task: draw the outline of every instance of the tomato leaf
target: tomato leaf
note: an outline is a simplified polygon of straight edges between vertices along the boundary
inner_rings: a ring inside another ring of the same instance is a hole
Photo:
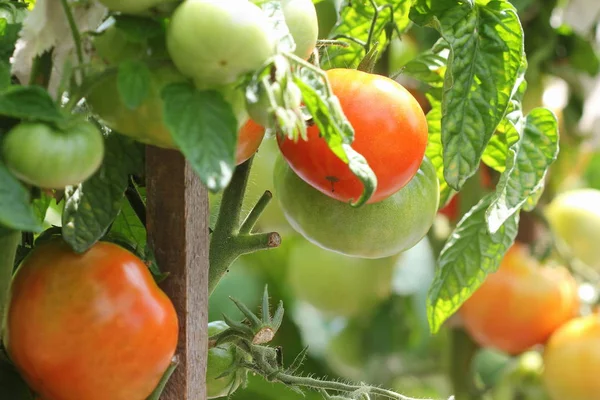
[[[219,92],[213,91],[198,91],[189,83],[177,83],[165,87],[162,92],[164,107],[165,122],[174,140],[204,184],[213,192],[218,192],[227,186],[231,178],[235,164],[235,149],[237,138],[237,123],[235,114],[231,106]]]
[[[147,234],[145,226],[142,223],[135,212],[130,203],[126,198],[121,201],[121,211],[114,221],[111,228],[110,233],[126,240],[134,248],[136,252],[142,252],[146,249]]]
[[[401,73],[412,77],[428,84],[433,87],[442,88],[444,81],[444,74],[446,67],[449,50],[446,40],[441,39],[430,49],[425,51],[406,64],[402,69]]]
[[[115,22],[115,26],[122,31],[131,42],[136,42],[140,43],[144,41],[161,35],[164,31],[162,24],[157,20],[135,16],[119,14],[121,15],[114,16]]]
[[[350,169],[363,183],[363,192],[358,200],[353,205],[358,207],[366,202],[376,190],[377,184],[377,178],[365,158],[351,147],[354,137],[354,130],[344,114],[337,97],[328,91],[328,83],[320,76],[311,69],[302,69],[299,75],[294,77],[295,82],[301,90],[305,106],[312,116],[314,123],[318,126],[320,133],[334,154],[348,165]]]
[[[522,136],[509,151],[510,156],[507,160],[506,170],[502,175],[498,184],[495,197],[486,213],[489,228],[492,233],[496,232],[506,220],[524,206],[529,210],[534,207],[544,187],[545,177],[549,168],[556,159],[559,151],[558,140],[558,123],[554,114],[549,110],[542,108],[535,108],[526,118]]]
[[[0,115],[13,118],[40,121],[54,123],[61,122],[64,118],[56,104],[46,90],[38,86],[11,86],[0,92]]]
[[[442,110],[441,135],[444,157],[444,176],[450,187],[458,191],[467,179],[477,171],[481,157],[492,135],[506,112],[524,55],[523,32],[515,9],[510,3],[501,1],[492,1],[484,5],[467,2],[457,3],[452,7],[438,12],[431,23],[436,26],[451,48],[448,60],[448,70],[445,76]],[[422,5],[427,1],[423,0],[418,3]]]
[[[34,199],[32,203],[32,207],[35,215],[36,215],[37,219],[40,223],[43,223],[45,219],[47,211],[52,201],[52,197],[42,192],[40,196]]]
[[[489,233],[485,216],[486,210],[490,205],[493,193],[485,197],[464,216],[445,245],[440,255],[435,277],[429,292],[427,305],[429,322],[432,332],[436,333],[447,318],[457,311],[460,307],[481,284],[489,273],[496,271],[505,253],[514,242],[518,230],[519,212],[511,215],[495,234]]]
[[[430,160],[436,169],[436,173],[439,181],[440,191],[440,203],[439,207],[443,208],[451,198],[454,192],[448,185],[444,177],[443,150],[441,140],[441,118],[442,112],[441,107],[441,103],[431,96],[427,96],[432,108],[426,116],[428,127],[428,141],[426,151],[426,155]]]
[[[106,139],[105,159],[100,169],[89,179],[78,186],[67,188],[65,195],[65,207],[62,218],[62,231],[65,241],[78,253],[84,252],[102,238],[120,212],[122,200],[128,185],[128,175],[137,173],[141,170],[143,157],[141,146],[130,140],[117,134],[111,134]]]
[[[346,0],[341,7],[340,16],[329,37],[347,42],[348,47],[337,46],[328,48],[321,61],[322,65],[327,69],[338,67],[347,68],[355,68],[366,55],[367,46],[369,51],[373,45],[377,45],[380,56],[389,43],[393,32],[400,34],[409,26],[409,12],[412,1],[406,0],[388,0],[354,1]]]
[[[41,232],[42,227],[35,214],[30,202],[30,195],[26,188],[14,177],[0,159],[0,224],[7,228],[24,231]]]
[[[134,60],[130,60],[119,64],[117,78],[117,88],[120,96],[126,106],[130,109],[135,109],[141,105],[146,98],[149,92],[151,81],[151,73],[146,63]]]

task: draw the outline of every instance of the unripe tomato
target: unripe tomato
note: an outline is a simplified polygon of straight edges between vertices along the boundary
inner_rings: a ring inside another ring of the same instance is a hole
[[[316,45],[319,32],[319,25],[316,10],[312,0],[281,0],[281,4],[286,23],[295,42],[296,46],[294,54],[304,59],[308,59],[312,53]]]
[[[574,256],[591,266],[600,267],[600,190],[594,189],[577,189],[560,194],[553,199],[546,209],[546,215],[552,228],[556,233],[570,248]]]
[[[173,13],[167,32],[167,48],[173,62],[183,74],[192,78],[198,87],[227,85],[236,81],[243,75],[259,68],[274,54],[275,46],[267,17],[258,6],[246,0],[185,0]]]
[[[171,361],[176,348],[178,336],[178,319],[172,303],[157,285],[144,262],[131,253],[115,244],[100,242],[83,254],[76,254],[61,240],[53,240],[39,245],[30,253],[17,270],[11,286],[4,341],[10,357],[30,387],[45,400],[144,400],[154,390]]]
[[[158,6],[165,3],[172,3],[177,0],[99,0],[100,4],[101,3],[112,11],[116,11],[128,14],[142,14],[149,10],[150,8]]]
[[[392,287],[391,283],[396,256],[373,260],[345,256],[341,254],[325,250],[306,241],[296,243],[291,251],[288,263],[288,280],[290,287],[296,298],[307,302],[327,315],[334,316],[356,316],[368,311],[391,295]]]
[[[523,244],[515,243],[504,257],[497,272],[490,274],[479,289],[461,306],[460,315],[468,332],[480,345],[495,348],[511,354],[518,354],[537,344],[543,344],[554,331],[564,323],[577,315],[579,304],[577,283],[565,268],[559,267],[540,266]]]
[[[421,168],[407,186],[385,200],[374,204],[369,204],[356,208],[325,195],[308,184],[298,177],[285,161],[279,158],[275,165],[274,174],[275,194],[290,225],[310,241],[326,249],[351,256],[366,258],[382,258],[397,254],[414,246],[424,237],[432,225],[438,208],[439,200],[439,186],[435,169],[429,160],[424,159]]]
[[[364,156],[377,177],[378,183],[377,189],[368,202],[375,203],[388,198],[406,185],[416,174],[422,161],[427,143],[428,129],[424,113],[418,101],[402,85],[386,77],[349,69],[331,69],[327,73],[333,92],[339,99],[342,109],[355,130],[355,138],[352,148]],[[363,185],[344,162],[335,155],[321,136],[318,127],[315,125],[308,128],[308,141],[300,139],[295,142],[287,138],[278,137],[281,151],[293,170],[304,180],[323,193],[335,199],[345,202],[356,201],[363,192]]]
[[[206,379],[207,389],[207,399],[223,397],[235,391],[245,379],[246,371],[236,371],[225,376],[220,377],[239,361],[242,356],[237,350],[236,346],[231,343],[226,343],[209,349],[208,353]],[[225,331],[228,327],[226,323],[222,321],[214,321],[209,323],[208,328],[208,332],[209,336],[214,336],[221,332]]]
[[[597,376],[600,369],[600,315],[594,314],[569,321],[554,332],[547,344],[544,353],[544,362],[545,366],[543,374],[544,382],[548,392],[553,400],[598,400],[600,392],[600,381]]]
[[[86,180],[96,172],[102,163],[104,156],[104,138],[99,129],[93,124],[83,119],[74,119],[62,130],[43,123],[33,122],[22,122],[9,131],[5,136],[2,145],[2,155],[5,163],[12,173],[24,182],[41,188],[52,189],[61,189],[71,185],[76,185]]]
[[[238,142],[236,150],[236,166],[246,161],[256,153],[263,139],[266,130],[249,118],[239,131]]]

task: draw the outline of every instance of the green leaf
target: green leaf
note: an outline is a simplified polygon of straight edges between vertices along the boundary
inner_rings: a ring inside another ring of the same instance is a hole
[[[348,42],[348,47],[337,46],[328,48],[320,63],[327,69],[338,67],[345,68],[356,68],[365,55],[368,45],[368,50],[376,44],[380,55],[389,43],[393,32],[400,34],[408,28],[410,21],[408,17],[412,0],[386,0],[356,1],[346,0],[341,7],[339,22],[335,25],[329,37]],[[347,39],[354,38],[354,40]]]
[[[505,221],[520,210],[530,198],[535,200],[528,204],[527,208],[534,206],[544,187],[545,178],[549,167],[557,158],[559,149],[558,142],[558,121],[552,112],[544,108],[536,108],[527,116],[522,136],[510,149],[505,172],[503,173],[497,186],[495,195],[486,213],[486,217],[490,232],[495,233]]]
[[[26,188],[14,177],[0,159],[0,224],[7,228],[24,231],[41,232],[42,227],[35,214],[30,202],[30,195]]]
[[[123,199],[121,203],[121,210],[111,227],[110,233],[121,237],[129,243],[134,248],[136,252],[142,252],[146,249],[147,235],[146,228],[142,223],[127,199]]]
[[[458,1],[456,0],[416,0],[410,11],[409,18],[415,23],[422,26],[432,26],[439,30],[439,23],[437,19],[437,16],[441,15],[449,9],[457,5]],[[472,4],[473,0],[468,0],[466,4]]]
[[[14,52],[16,41],[18,40],[20,32],[22,28],[22,21],[24,16],[27,12],[27,10],[18,10],[11,4],[3,3],[1,11],[3,15],[0,18],[0,60],[8,63]]]
[[[10,86],[12,77],[10,64],[6,61],[2,60],[0,60],[0,90],[4,90]]]
[[[119,94],[125,105],[130,109],[135,109],[141,105],[146,98],[150,89],[151,79],[151,73],[146,63],[134,60],[130,60],[122,63],[118,66],[117,85]]]
[[[47,91],[38,86],[11,86],[0,92],[0,115],[20,119],[33,120],[54,123],[61,122],[64,118],[57,105],[50,96]]]
[[[489,273],[496,271],[505,253],[514,242],[518,229],[519,213],[513,214],[495,234],[490,234],[488,230],[485,215],[486,210],[490,204],[493,194],[485,197],[464,216],[445,245],[440,255],[435,277],[429,292],[427,305],[429,322],[432,332],[436,333],[447,318],[457,311],[460,307],[481,284]]]
[[[349,166],[350,170],[363,182],[363,192],[358,200],[352,205],[359,206],[365,203],[375,191],[377,186],[377,179],[365,158],[350,146],[354,139],[354,130],[345,116],[337,98],[329,91],[327,82],[315,72],[309,69],[302,69],[299,76],[294,76],[294,81],[301,90],[305,106],[313,118],[314,123],[318,126],[321,136],[335,155]]]
[[[449,53],[449,49],[445,40],[440,39],[431,49],[427,50],[406,64],[402,69],[401,73],[412,77],[420,81],[427,83],[432,87],[441,88],[444,82],[444,75],[446,68],[447,60]]]
[[[97,173],[89,179],[78,186],[67,188],[65,195],[66,199],[62,220],[62,231],[65,241],[78,253],[84,252],[104,236],[119,213],[126,189],[128,185],[128,175],[138,173],[142,167],[142,154],[141,147],[134,142],[117,134],[111,134],[106,139],[106,152],[103,164]]]
[[[47,211],[52,201],[52,197],[51,197],[46,194],[42,192],[40,196],[33,200],[32,204],[33,210],[39,222],[43,223],[45,219]]]
[[[438,179],[440,188],[440,208],[443,208],[450,199],[454,191],[450,188],[445,180],[444,175],[443,150],[441,140],[441,103],[432,97],[431,96],[427,96],[433,108],[429,112],[426,117],[428,124],[428,142],[426,150],[426,155],[430,160],[436,169]]]
[[[225,99],[222,94],[216,91],[198,91],[189,83],[177,83],[165,87],[162,92],[162,97],[164,104],[165,122],[169,129],[174,140],[204,184],[213,192],[218,192],[227,186],[231,178],[235,164],[235,150],[237,138],[237,123],[235,114],[231,106]]]
[[[514,85],[517,79],[524,54],[523,49],[523,33],[515,8],[507,2],[491,1],[486,6],[470,4],[466,2],[449,9],[438,17],[440,32],[451,48],[445,80],[442,107],[442,139],[444,158],[444,173],[446,181],[453,189],[458,190],[478,169],[481,157],[490,139],[507,110]]]
[[[162,24],[158,21],[153,19],[141,17],[119,14],[121,15],[114,16],[115,20],[115,26],[122,31],[131,42],[136,42],[140,43],[163,34],[164,30]]]

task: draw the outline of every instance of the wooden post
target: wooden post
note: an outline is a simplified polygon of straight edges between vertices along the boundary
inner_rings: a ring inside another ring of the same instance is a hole
[[[154,250],[156,259],[162,271],[171,273],[169,277],[163,282],[162,287],[174,303],[178,314],[180,326],[180,334],[177,354],[179,365],[162,395],[161,400],[206,400],[205,378],[208,343],[207,328],[208,316],[209,220],[208,194],[206,189],[179,152],[148,146],[146,151],[147,195],[147,222],[149,242]]]

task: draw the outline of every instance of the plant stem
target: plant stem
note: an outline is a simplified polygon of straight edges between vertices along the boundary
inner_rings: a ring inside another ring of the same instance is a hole
[[[173,373],[179,364],[177,360],[172,361],[167,370],[161,379],[157,387],[151,394],[146,400],[159,400],[165,387]]]
[[[0,237],[0,334],[2,329],[2,321],[4,321],[5,312],[7,307],[8,295],[10,284],[12,277],[14,266],[16,251],[21,239],[21,233],[18,231],[11,231],[1,236]]]
[[[33,62],[29,83],[29,85],[37,85],[46,88],[48,85],[50,80],[52,67],[53,63],[52,58],[52,49],[51,51],[47,51],[40,55],[36,57]]]
[[[243,234],[249,234],[254,227],[260,216],[267,206],[271,200],[273,196],[271,192],[267,190],[263,194],[254,207],[248,215],[242,224],[240,228],[239,232]]]
[[[223,193],[217,221],[211,236],[209,255],[210,266],[209,275],[209,295],[211,294],[232,263],[241,255],[261,250],[277,247],[281,244],[281,238],[277,232],[254,234],[249,234],[270,199],[270,192],[264,194],[249,214],[240,229],[240,218],[243,201],[253,157],[236,168],[231,181]]]
[[[70,7],[66,0],[61,0],[61,3],[71,30],[72,35],[75,46],[78,62],[79,65],[84,65],[84,60],[83,51],[80,33],[75,21]],[[82,82],[84,77],[84,73],[82,69],[80,72]]]
[[[450,334],[451,338],[450,353],[450,369],[449,374],[452,384],[453,392],[457,399],[464,400],[479,400],[480,396],[477,395],[472,378],[471,369],[472,360],[475,354],[478,349],[478,345],[474,342],[462,328],[452,328]]]
[[[144,226],[146,226],[146,206],[144,202],[136,188],[133,182],[130,180],[128,187],[126,190],[126,196],[129,202],[137,216]]]

